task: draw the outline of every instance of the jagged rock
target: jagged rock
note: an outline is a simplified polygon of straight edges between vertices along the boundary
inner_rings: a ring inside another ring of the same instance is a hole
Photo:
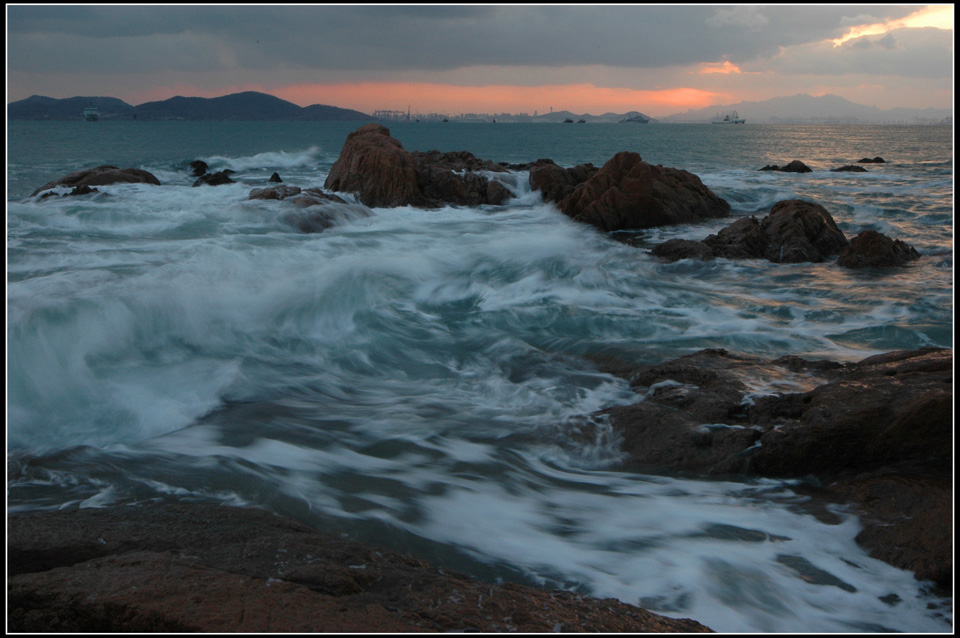
[[[877,355],[853,364],[808,361],[794,356],[769,361],[719,350],[705,350],[658,365],[633,367],[620,362],[599,364],[601,369],[624,377],[645,399],[634,405],[613,407],[598,413],[609,420],[630,459],[628,465],[644,472],[684,473],[715,476],[737,474],[772,477],[817,477],[825,487],[820,492],[836,502],[854,502],[865,514],[866,529],[857,539],[877,557],[948,587],[952,584],[952,555],[950,474],[953,436],[952,349],[926,348]]]
[[[361,203],[371,207],[391,207],[407,205],[432,208],[447,204],[472,206],[487,204],[502,204],[509,196],[509,191],[501,184],[491,187],[490,180],[478,172],[503,172],[507,170],[502,165],[476,158],[468,152],[408,152],[390,134],[389,129],[379,124],[367,124],[349,134],[338,158],[325,181],[324,188],[334,191],[353,193]]]
[[[827,256],[839,253],[849,243],[827,210],[818,204],[797,200],[785,200],[774,205],[768,215],[758,222],[754,217],[743,218],[716,234],[705,238],[703,242],[714,251],[715,255],[731,258],[763,258],[776,263],[820,262],[825,260]]]
[[[615,600],[598,600],[567,592],[541,590],[514,584],[487,584],[394,552],[319,533],[297,521],[254,509],[200,504],[153,504],[8,515],[8,630],[16,632],[126,632],[389,633],[435,631],[526,632],[703,632],[711,630],[692,620],[666,618]]]
[[[794,160],[782,167],[775,165],[767,165],[760,169],[760,171],[773,171],[797,173],[803,173],[812,172],[812,169],[799,160]]]
[[[847,268],[890,267],[898,267],[920,258],[920,254],[915,249],[899,239],[892,239],[881,233],[871,230],[866,230],[854,237],[840,255],[837,261],[838,265]]]
[[[277,172],[274,172],[268,181],[271,183],[282,183],[283,180],[282,180]]]
[[[94,168],[78,171],[44,185],[33,192],[31,196],[35,196],[43,191],[61,186],[65,186],[73,188],[106,185],[117,183],[145,183],[155,185],[160,185],[159,180],[152,174],[145,170],[132,168],[121,169],[110,165],[102,165]]]
[[[594,165],[589,163],[583,164],[567,169],[558,166],[551,160],[545,160],[541,159],[523,170],[529,170],[529,183],[532,190],[541,192],[545,202],[558,202],[573,192],[580,185],[596,174],[598,170]]]
[[[208,172],[208,165],[204,161],[200,160],[195,160],[190,162],[189,166],[192,170],[192,176],[196,177],[200,177]]]
[[[831,169],[831,172],[869,172],[861,166],[851,165],[846,165],[838,168]]]
[[[625,151],[617,154],[605,163],[603,167],[558,203],[558,208],[576,221],[593,225],[605,231],[627,230],[700,221],[707,218],[723,217],[729,214],[730,205],[704,186],[697,176],[682,170],[651,165],[642,161],[639,154]]]
[[[207,173],[202,175],[193,183],[193,187],[204,185],[214,186],[235,183],[235,181],[228,176],[234,172],[226,169],[215,173]]]

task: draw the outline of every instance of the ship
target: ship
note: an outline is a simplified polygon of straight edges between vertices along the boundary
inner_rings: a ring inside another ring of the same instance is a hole
[[[98,121],[99,117],[99,111],[97,107],[90,106],[84,109],[83,114],[84,120],[89,121]]]
[[[633,111],[624,119],[620,120],[620,123],[634,123],[645,124],[649,122],[650,120],[637,112]]]
[[[724,114],[718,114],[711,123],[715,124],[744,124],[746,120],[738,116],[738,112],[734,110]]]

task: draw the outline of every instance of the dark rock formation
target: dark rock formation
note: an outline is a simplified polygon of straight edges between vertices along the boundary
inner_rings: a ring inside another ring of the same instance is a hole
[[[78,186],[68,193],[63,194],[62,197],[66,197],[79,196],[100,193],[99,189],[84,185],[81,186]],[[43,200],[49,197],[61,197],[55,192],[49,191],[40,195],[39,199]]]
[[[235,183],[235,181],[228,176],[234,172],[227,169],[214,173],[206,173],[200,176],[193,184],[194,187],[205,185],[214,186]]]
[[[596,174],[598,170],[594,165],[589,163],[580,165],[567,169],[558,166],[550,159],[541,159],[523,170],[529,170],[529,183],[532,190],[541,192],[545,202],[559,202],[573,192],[580,185]]]
[[[714,258],[714,250],[702,242],[693,240],[677,239],[671,239],[653,248],[650,253],[655,256],[670,261],[677,261],[683,259],[693,259],[710,260]]]
[[[768,165],[758,170],[761,171],[773,171],[797,173],[802,173],[813,172],[810,168],[802,162],[798,160],[794,160],[782,167],[775,165]]]
[[[378,124],[368,124],[349,134],[341,152],[323,186],[329,190],[356,194],[358,200],[367,206],[374,207],[416,206],[432,208],[447,204],[473,206],[487,204],[501,204],[510,196],[509,189],[478,172],[507,172],[502,165],[478,159],[466,152],[441,153],[437,151],[425,152],[408,152],[390,134],[389,129]]]
[[[268,181],[271,183],[282,183],[283,180],[281,178],[277,172],[274,172]]]
[[[61,186],[74,188],[78,187],[106,185],[117,183],[146,183],[154,185],[160,185],[159,180],[152,174],[145,170],[132,168],[120,169],[114,166],[102,165],[95,168],[75,172],[59,179],[48,183],[34,191],[31,196],[35,196],[40,192]]]
[[[883,234],[876,231],[868,230],[860,233],[851,240],[849,245],[844,249],[837,261],[838,265],[848,268],[889,267],[902,266],[913,260],[919,259],[920,255],[915,249],[899,239],[892,239]]]
[[[600,367],[625,378],[645,397],[640,403],[604,410],[633,466],[644,472],[681,472],[700,475],[744,474],[771,477],[816,477],[826,486],[823,493],[836,502],[853,502],[864,511],[866,528],[859,539],[874,555],[947,587],[952,581],[952,555],[950,474],[953,436],[952,349],[925,348],[870,357],[858,363],[812,362],[793,356],[770,361],[710,349],[655,366],[604,365]],[[905,511],[915,514],[915,520],[904,516]]]
[[[192,176],[199,177],[207,173],[209,169],[207,164],[201,160],[195,160],[190,162],[189,166],[192,170]]]
[[[878,157],[871,158],[863,158],[857,161],[859,163],[885,163],[885,161],[882,157]]]
[[[868,172],[866,169],[860,166],[852,165],[847,165],[830,170],[832,172]]]
[[[602,168],[558,203],[558,208],[576,221],[590,224],[605,231],[638,229],[664,225],[695,222],[708,218],[724,217],[729,214],[730,205],[704,186],[697,176],[682,170],[651,165],[643,161],[638,153],[620,152],[606,162]]]
[[[280,220],[304,233],[313,233],[320,232],[334,225],[343,218],[369,217],[370,211],[362,206],[348,204],[345,200],[335,195],[324,193],[321,189],[315,188],[302,189],[296,186],[278,185],[271,187],[251,190],[247,200],[276,200],[287,201],[297,208],[307,210],[287,212],[281,215]]]
[[[149,505],[9,515],[8,520],[8,630],[15,632],[127,632],[388,633],[432,631],[529,632],[704,632],[710,630],[695,621],[670,619],[612,599],[600,600],[560,591],[546,591],[513,584],[491,585],[394,552],[320,534],[301,523],[258,510],[199,504]]]
[[[715,255],[730,258],[763,258],[776,263],[822,262],[830,255],[839,253],[849,243],[827,210],[818,204],[797,200],[785,200],[774,205],[768,215],[758,222],[754,217],[743,218],[714,235],[708,237],[702,241],[712,249]]]

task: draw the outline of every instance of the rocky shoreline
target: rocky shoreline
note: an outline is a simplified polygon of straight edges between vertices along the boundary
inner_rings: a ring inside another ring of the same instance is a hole
[[[599,600],[563,591],[547,591],[519,585],[484,583],[390,550],[376,548],[321,533],[297,521],[254,509],[201,504],[149,504],[133,506],[21,514],[8,517],[8,629],[15,632],[163,632],[382,633],[450,631],[511,632],[706,632],[710,629],[692,620],[667,618],[613,599]]]
[[[8,624],[13,632],[164,631],[362,632],[461,631],[697,632],[710,630],[695,621],[668,619],[624,603],[509,584],[491,586],[402,555],[325,535],[300,523],[258,510],[207,505],[157,504],[8,515]],[[639,366],[610,357],[592,359],[598,369],[624,378],[638,394],[638,402],[584,416],[585,429],[601,419],[612,426],[628,459],[624,469],[650,473],[706,477],[761,477],[803,479],[796,489],[816,503],[849,505],[865,525],[857,540],[871,555],[952,591],[952,522],[953,358],[951,349],[927,348],[879,355],[848,364],[789,356],[769,360],[710,349],[655,365]],[[284,185],[252,190],[249,199],[287,200],[289,223],[302,232],[319,232],[331,225],[345,206],[358,216],[364,206],[500,205],[510,196],[495,174],[513,170],[528,170],[531,187],[573,220],[612,232],[726,217],[731,207],[687,171],[648,165],[636,153],[620,152],[599,169],[589,164],[564,169],[545,159],[515,167],[477,159],[468,153],[408,152],[381,125],[369,124],[351,133],[323,188],[355,196],[357,205],[318,189]],[[653,249],[661,259],[765,259],[777,263],[834,261],[840,267],[900,268],[920,256],[904,243],[869,230],[848,241],[825,208],[809,201],[790,200],[776,203],[762,220],[745,216],[704,241],[672,240]],[[70,195],[89,195],[97,184],[160,182],[144,171],[103,166],[45,184],[33,196],[52,196],[55,188],[74,188]]]

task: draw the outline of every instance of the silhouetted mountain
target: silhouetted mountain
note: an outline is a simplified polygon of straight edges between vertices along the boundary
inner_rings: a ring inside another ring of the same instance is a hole
[[[131,119],[134,107],[119,99],[108,97],[75,97],[64,99],[57,99],[34,95],[26,99],[10,103],[7,112],[9,120],[83,120],[83,110],[89,107],[98,107],[100,119]]]
[[[8,119],[13,120],[80,120],[84,109],[91,106],[97,106],[101,120],[135,119],[147,121],[164,120],[213,121],[369,121],[372,117],[359,111],[324,105],[314,105],[302,107],[267,94],[256,92],[244,92],[215,98],[186,97],[178,96],[166,100],[150,102],[134,107],[114,98],[91,98],[79,97],[62,99],[34,96],[8,105]]]

